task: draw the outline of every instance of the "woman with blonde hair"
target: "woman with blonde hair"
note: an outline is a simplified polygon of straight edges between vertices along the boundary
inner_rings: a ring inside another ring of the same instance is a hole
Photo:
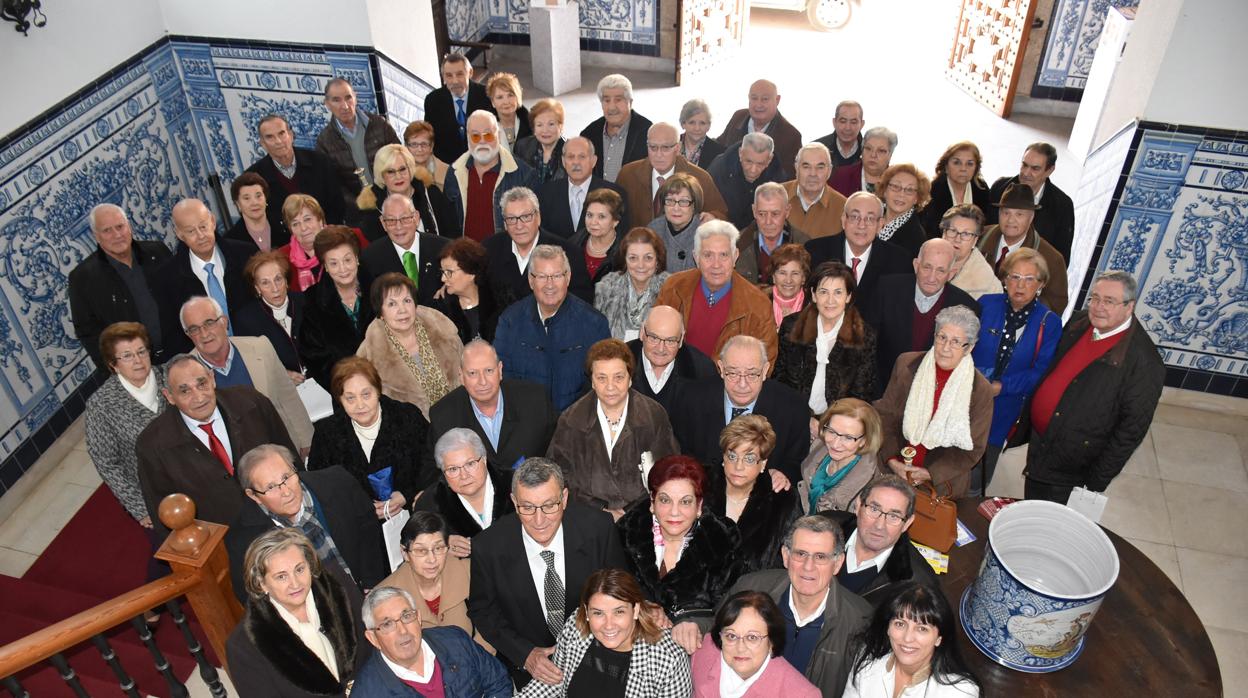
[[[449,203],[439,188],[433,186],[433,177],[426,168],[418,167],[412,154],[404,145],[390,144],[379,149],[374,158],[373,171],[375,184],[364,188],[357,198],[356,203],[363,219],[363,229],[368,241],[382,240],[388,237],[381,223],[381,205],[390,194],[400,194],[410,198],[419,216],[420,230],[426,233],[448,237],[455,237],[458,233],[451,228],[454,220]]]
[[[529,117],[532,133],[517,140],[512,151],[517,160],[526,162],[533,170],[540,185],[566,175],[562,163],[562,153],[565,140],[563,133],[565,113],[563,105],[555,99],[546,98],[537,101],[529,112]]]
[[[500,139],[500,145],[512,151],[518,140],[532,134],[529,113],[522,103],[523,91],[518,79],[514,74],[502,72],[492,74],[486,85],[486,92],[490,99],[498,120]]]
[[[881,423],[879,415],[869,403],[856,398],[845,398],[834,401],[820,416],[818,423],[818,436],[801,468],[802,480],[798,486],[800,500],[804,514],[812,514],[827,510],[850,511],[856,508],[857,495],[874,477],[878,469],[877,453],[882,441]]]

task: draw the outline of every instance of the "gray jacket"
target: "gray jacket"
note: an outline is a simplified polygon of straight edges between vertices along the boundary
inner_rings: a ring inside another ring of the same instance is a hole
[[[152,412],[138,402],[119,382],[123,379],[117,374],[111,375],[87,401],[85,413],[86,444],[89,455],[102,479],[131,516],[138,521],[149,515],[140,487],[137,474],[138,462],[135,446],[139,435],[153,419],[169,407],[169,402],[159,392],[167,386],[162,367],[154,366],[152,370],[157,382],[158,397],[157,412]]]

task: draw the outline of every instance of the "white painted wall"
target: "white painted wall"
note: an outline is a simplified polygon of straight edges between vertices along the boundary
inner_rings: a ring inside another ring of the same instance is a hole
[[[201,0],[158,0],[164,16],[165,28],[169,34],[234,39],[253,39],[284,42],[322,43],[361,46],[371,45],[369,23],[365,0],[214,0],[208,3]]]
[[[1146,119],[1177,124],[1202,126],[1244,131],[1248,129],[1248,83],[1244,77],[1243,32],[1248,25],[1248,3],[1243,0],[1188,0],[1183,3],[1144,113]]]
[[[439,70],[431,0],[366,0],[371,40],[370,44],[387,57],[434,86],[440,85]]]

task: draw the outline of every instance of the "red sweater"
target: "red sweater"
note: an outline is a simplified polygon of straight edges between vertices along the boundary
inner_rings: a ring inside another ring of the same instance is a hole
[[[943,390],[952,373],[952,370],[945,370],[936,365],[935,369],[936,375],[936,382],[931,411],[933,417],[938,407]],[[927,452],[927,448],[921,444],[908,444],[916,449],[916,455],[911,463],[916,466],[924,467],[925,456]],[[904,462],[904,460],[899,453],[896,457]]]
[[[465,216],[464,235],[480,242],[495,234],[494,203],[495,185],[500,175],[499,169],[487,171],[483,176],[479,176],[475,167],[470,160],[467,166],[467,191],[464,198]]]
[[[1126,331],[1116,334],[1111,337],[1097,341],[1092,340],[1093,329],[1090,327],[1058,362],[1036,391],[1032,402],[1030,415],[1032,427],[1038,434],[1043,435],[1046,431],[1064,392],[1071,382],[1093,362],[1100,358],[1114,347],[1127,335]]]
[[[710,357],[715,357],[715,348],[728,316],[733,291],[731,288],[713,307],[708,304],[700,283],[693,288],[694,295],[686,330],[686,341],[691,345]]]

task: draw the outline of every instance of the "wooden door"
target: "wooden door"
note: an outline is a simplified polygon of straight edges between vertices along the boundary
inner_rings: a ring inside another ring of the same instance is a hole
[[[686,79],[735,56],[740,50],[749,15],[749,0],[678,0],[678,32],[675,80],[678,86]]]
[[[961,0],[954,41],[945,72],[946,77],[988,108],[1004,118],[1010,115],[1037,0]]]

